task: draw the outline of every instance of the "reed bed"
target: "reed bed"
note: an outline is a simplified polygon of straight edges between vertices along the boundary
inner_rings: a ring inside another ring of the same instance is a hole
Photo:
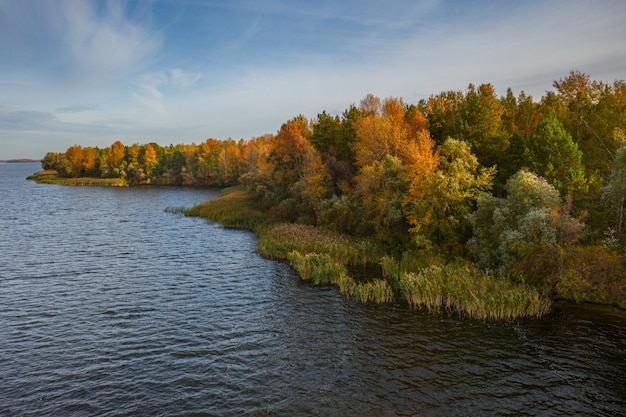
[[[380,279],[362,283],[355,282],[348,274],[347,268],[326,254],[309,253],[304,255],[296,251],[291,251],[288,256],[289,263],[299,274],[302,279],[306,281],[310,281],[315,285],[334,285],[339,287],[341,293],[364,304],[372,303],[377,304],[388,303],[394,301],[394,295],[392,287],[384,280]]]
[[[376,243],[370,240],[352,237],[328,230],[307,225],[286,223],[280,223],[261,235],[257,243],[257,250],[264,256],[277,259],[286,259],[289,253],[296,251],[303,254],[312,253],[325,254],[338,263],[345,265],[364,265],[368,263],[375,263],[379,261],[382,255],[382,250]]]
[[[303,280],[310,280],[315,285],[324,285],[329,284],[338,285],[341,281],[346,279],[348,273],[345,266],[336,262],[329,256],[325,254],[310,253],[303,255],[296,251],[291,251],[288,256],[288,260],[290,264],[299,274]]]
[[[202,217],[220,224],[227,228],[251,230],[259,235],[278,221],[275,218],[265,211],[261,209],[251,196],[243,190],[239,189],[230,189],[217,199],[209,200],[184,211],[187,216]]]
[[[372,303],[377,304],[384,304],[394,302],[394,292],[391,286],[387,281],[380,279],[376,279],[372,281],[357,283],[353,281],[348,281],[343,284],[342,293],[364,304]]]
[[[551,303],[549,299],[541,297],[535,289],[504,279],[496,277],[490,271],[483,271],[473,265],[452,263],[444,266],[432,266],[422,269],[416,273],[408,272],[398,281],[399,291],[401,295],[412,308],[424,308],[431,312],[452,311],[473,318],[484,320],[490,319],[501,320],[512,320],[520,318],[536,318],[542,316],[550,311]]]

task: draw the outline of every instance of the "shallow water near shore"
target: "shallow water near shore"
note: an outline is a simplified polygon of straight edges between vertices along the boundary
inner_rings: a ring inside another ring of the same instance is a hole
[[[211,416],[272,415],[283,416],[578,415],[621,416],[626,408],[626,314],[608,307],[556,304],[548,318],[512,323],[483,322],[410,311],[401,306],[371,307],[343,299],[335,287],[315,287],[303,282],[283,263],[261,258],[254,252],[256,236],[163,211],[167,207],[191,206],[220,193],[212,190],[170,187],[105,188],[38,185],[23,178],[40,168],[38,164],[0,164],[0,416],[69,416]]]

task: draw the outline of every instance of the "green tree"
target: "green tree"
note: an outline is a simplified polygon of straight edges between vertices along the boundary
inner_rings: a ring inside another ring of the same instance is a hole
[[[608,176],[613,168],[612,164],[619,149],[626,144],[626,81],[615,81],[612,85],[598,84],[597,97],[584,120],[584,124],[586,135],[584,141],[580,144],[580,148],[583,152],[583,162],[588,172],[596,172],[602,176]]]
[[[365,234],[372,234],[379,241],[385,244],[390,251],[399,251],[409,243],[408,226],[403,208],[403,201],[406,190],[406,183],[404,179],[405,171],[401,159],[389,154],[385,154],[380,161],[374,161],[360,169],[357,178],[354,194],[359,204],[359,213],[361,218],[360,233]]]
[[[573,243],[581,236],[583,225],[566,213],[562,206],[562,201],[557,189],[541,177],[527,170],[521,170],[508,180],[505,187],[507,194],[506,198],[497,198],[485,193],[479,201],[477,209],[470,217],[473,230],[473,236],[468,243],[469,252],[483,268],[497,269],[506,274],[511,273],[522,259],[533,250],[543,247],[551,247]]]
[[[525,158],[530,170],[545,178],[559,190],[563,196],[570,196],[573,192],[581,189],[585,182],[584,168],[582,164],[582,153],[554,114],[548,114],[539,124],[536,130],[531,136],[528,142]]]
[[[456,138],[464,140],[469,143],[472,151],[483,165],[490,166],[495,164],[499,155],[507,149],[508,143],[507,137],[501,128],[504,109],[501,102],[497,97],[491,84],[482,84],[477,88],[471,83],[466,94],[465,103],[461,113],[460,131]]]
[[[624,209],[626,198],[626,147],[622,147],[618,151],[614,161],[614,167],[608,183],[602,190],[602,200],[615,209],[615,227],[617,232],[621,233],[623,227]]]
[[[419,107],[426,116],[429,124],[430,134],[436,144],[441,144],[449,137],[461,138],[461,125],[462,117],[466,104],[466,98],[462,91],[446,91],[434,96],[429,97],[427,101],[421,102]]]

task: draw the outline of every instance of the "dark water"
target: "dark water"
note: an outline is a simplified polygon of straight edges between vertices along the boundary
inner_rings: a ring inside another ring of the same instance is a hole
[[[109,188],[38,185],[23,179],[39,167],[35,164],[0,164],[0,416],[288,416],[575,415],[618,416],[626,412],[626,321],[624,314],[605,308],[560,305],[549,318],[512,324],[485,323],[391,308],[367,307],[342,299],[335,289],[304,284],[283,264],[261,258],[254,252],[255,238],[251,233],[227,230],[163,211],[166,206],[190,206],[217,194],[208,190],[173,188]]]

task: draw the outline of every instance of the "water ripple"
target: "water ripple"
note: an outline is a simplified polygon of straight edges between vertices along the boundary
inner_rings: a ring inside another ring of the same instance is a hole
[[[335,288],[312,286],[299,280],[285,264],[259,258],[254,252],[255,238],[249,233],[222,229],[218,226],[163,212],[167,206],[188,206],[218,194],[212,191],[175,188],[139,188],[125,189],[40,186],[23,180],[29,167],[0,165],[0,190],[4,204],[0,216],[0,384],[0,415],[15,416],[247,416],[267,415],[288,416],[582,415],[619,416],[626,407],[626,320],[610,312],[559,306],[554,315],[542,320],[505,324],[486,323],[386,307],[365,307],[341,298]]]

